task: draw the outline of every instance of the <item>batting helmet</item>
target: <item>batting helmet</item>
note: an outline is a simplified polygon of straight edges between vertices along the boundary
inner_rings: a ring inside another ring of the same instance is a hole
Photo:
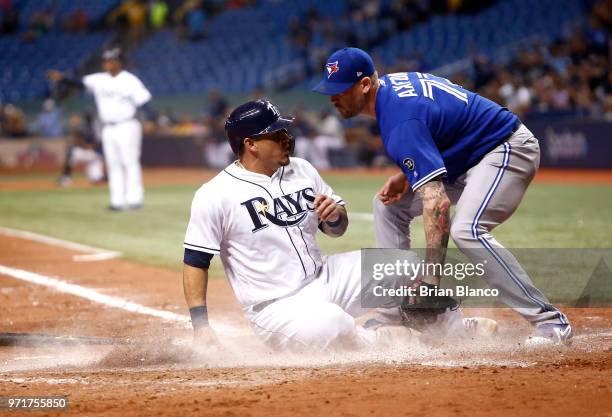
[[[111,60],[115,59],[123,62],[124,60],[124,56],[122,50],[118,47],[115,47],[104,50],[101,55],[102,60]]]
[[[245,138],[250,137],[254,137],[271,133],[288,128],[294,119],[288,116],[282,116],[276,106],[267,100],[258,100],[256,101],[250,101],[241,105],[232,111],[225,123],[225,131],[232,149],[237,156],[239,154]]]

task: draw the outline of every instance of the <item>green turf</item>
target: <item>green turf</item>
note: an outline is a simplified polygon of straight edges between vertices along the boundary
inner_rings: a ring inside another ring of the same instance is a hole
[[[114,213],[103,210],[108,203],[108,190],[104,187],[81,189],[59,189],[43,191],[0,192],[0,225],[36,232],[69,240],[123,252],[126,258],[178,270],[182,265],[182,244],[189,213],[190,201],[199,184],[149,187],[146,191],[146,205],[142,211]],[[570,186],[534,184],[529,190],[522,205],[510,220],[495,231],[495,237],[507,247],[576,248],[583,247],[612,248],[612,227],[608,215],[612,202],[612,186]],[[371,213],[371,198],[385,179],[379,176],[329,175],[325,178],[347,202],[349,213]],[[374,227],[371,221],[353,219],[345,236],[333,240],[321,234],[319,241],[326,254],[374,246]],[[422,223],[417,219],[413,226],[414,247],[423,247]],[[212,275],[222,275],[218,259],[213,265]]]

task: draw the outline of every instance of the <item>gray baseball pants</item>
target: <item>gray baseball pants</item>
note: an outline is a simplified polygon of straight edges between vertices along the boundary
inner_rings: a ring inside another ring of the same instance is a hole
[[[539,166],[540,154],[538,140],[523,124],[509,139],[485,155],[483,159],[453,184],[445,184],[448,197],[456,206],[451,225],[450,235],[457,246],[473,263],[483,262],[485,266],[484,278],[489,286],[499,290],[501,300],[520,314],[533,325],[547,323],[564,324],[568,323],[567,317],[551,304],[548,300],[534,285],[528,275],[511,253],[507,250],[491,235],[491,231],[510,217],[518,207]],[[387,207],[375,196],[373,206],[377,247],[407,249],[411,248],[410,235],[410,223],[413,218],[422,214],[422,203],[416,193],[409,191],[401,200]]]

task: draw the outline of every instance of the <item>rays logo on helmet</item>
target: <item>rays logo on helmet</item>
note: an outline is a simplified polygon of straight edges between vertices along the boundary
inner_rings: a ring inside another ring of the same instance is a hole
[[[271,102],[267,101],[266,102],[266,107],[271,111],[277,116],[280,116],[280,112],[279,111]]]
[[[339,68],[338,61],[334,61],[336,62],[327,63],[326,65],[326,69],[328,73],[328,78],[329,78],[335,73],[339,71]]]

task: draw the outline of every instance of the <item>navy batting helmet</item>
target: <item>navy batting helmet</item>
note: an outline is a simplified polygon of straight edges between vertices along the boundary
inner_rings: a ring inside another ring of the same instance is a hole
[[[239,106],[231,112],[225,123],[225,131],[233,151],[238,156],[245,138],[268,134],[284,129],[287,129],[294,119],[288,116],[282,116],[276,106],[267,100],[259,100],[255,101],[250,101]]]
[[[111,60],[115,59],[123,62],[124,60],[124,56],[122,51],[121,48],[117,47],[113,47],[113,48],[106,49],[102,52],[101,56],[102,60]]]

